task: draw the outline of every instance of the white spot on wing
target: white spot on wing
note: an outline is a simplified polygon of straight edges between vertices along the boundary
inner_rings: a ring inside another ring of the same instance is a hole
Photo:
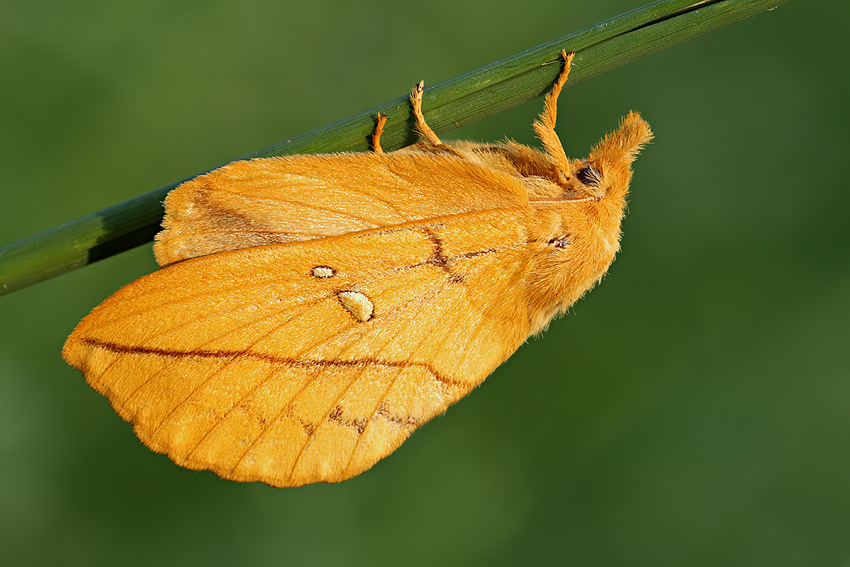
[[[343,291],[338,293],[338,297],[342,305],[358,320],[362,322],[368,321],[372,316],[374,310],[374,306],[369,298],[363,293],[355,291]]]
[[[332,268],[325,266],[318,266],[313,268],[312,275],[317,278],[330,278],[334,276],[335,272]]]

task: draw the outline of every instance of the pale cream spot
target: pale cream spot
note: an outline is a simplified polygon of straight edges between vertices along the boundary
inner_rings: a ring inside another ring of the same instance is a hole
[[[338,293],[338,297],[342,305],[358,320],[364,322],[370,320],[374,310],[374,306],[368,297],[363,293],[355,291],[343,291]]]
[[[330,278],[334,276],[336,272],[332,268],[325,266],[318,266],[313,268],[312,273],[314,277],[319,278]]]

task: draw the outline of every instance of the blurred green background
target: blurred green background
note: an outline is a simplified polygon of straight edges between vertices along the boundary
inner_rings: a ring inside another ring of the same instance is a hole
[[[344,483],[283,490],[221,481],[210,473],[186,471],[141,446],[130,429],[59,355],[61,344],[80,318],[117,288],[156,268],[148,245],[0,299],[0,563],[86,565],[208,564],[475,565],[558,563],[584,565],[850,565],[850,285],[848,161],[848,2],[799,0],[566,89],[558,127],[569,155],[581,155],[629,109],[639,109],[653,126],[657,141],[638,159],[622,252],[605,281],[541,337],[526,344],[480,388],[366,474]],[[641,5],[641,0],[353,2],[319,0],[303,5],[255,0],[232,2],[6,0],[0,22],[0,169],[3,175],[0,244],[11,242],[402,95],[421,77],[432,84]],[[493,141],[509,135],[530,144],[538,100],[444,136]]]

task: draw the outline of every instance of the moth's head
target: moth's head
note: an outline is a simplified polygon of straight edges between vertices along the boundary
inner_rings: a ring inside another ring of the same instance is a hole
[[[587,159],[574,162],[572,169],[574,188],[598,199],[607,197],[624,198],[627,192],[632,173],[631,165],[642,148],[652,140],[653,136],[649,124],[636,112],[632,111],[621,119],[618,129],[606,135],[591,151]]]

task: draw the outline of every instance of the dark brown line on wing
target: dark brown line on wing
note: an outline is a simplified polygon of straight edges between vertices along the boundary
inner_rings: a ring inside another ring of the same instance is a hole
[[[415,429],[420,426],[419,420],[413,417],[407,417],[407,419],[402,418],[401,416],[390,412],[388,404],[384,401],[382,401],[375,415],[383,418],[402,427],[406,427]]]
[[[410,367],[420,367],[432,374],[436,380],[449,385],[457,386],[464,385],[465,382],[443,376],[429,364],[420,362],[394,361],[367,357],[350,360],[296,359],[246,351],[204,350],[177,350],[149,347],[123,345],[91,338],[85,338],[80,341],[90,346],[103,349],[122,354],[147,354],[175,358],[193,357],[219,359],[242,357],[251,358],[274,364],[281,364],[294,367],[304,368],[327,367],[342,367],[347,368],[368,365],[405,368]]]
[[[327,420],[332,423],[336,423],[342,426],[352,428],[357,431],[358,435],[362,435],[365,429],[367,422],[366,418],[347,418],[343,416],[343,409],[341,405],[336,404],[328,416]]]
[[[368,423],[375,421],[380,417],[401,427],[413,429],[417,428],[420,424],[419,420],[413,417],[403,418],[402,416],[390,413],[388,404],[383,400],[379,406],[378,410],[369,418],[349,418],[344,415],[344,409],[340,404],[336,405],[328,416],[327,421],[338,424],[345,427],[355,429],[359,436],[363,434]]]
[[[428,227],[424,227],[422,231],[435,248],[432,255],[426,262],[437,266],[445,270],[451,274],[452,273],[449,265],[450,261],[445,254],[442,240]]]
[[[452,259],[446,256],[445,253],[443,242],[429,227],[423,227],[422,231],[428,240],[433,244],[434,250],[431,257],[422,264],[435,266],[445,271],[449,276],[450,281],[454,283],[463,283],[464,276],[452,270]]]

